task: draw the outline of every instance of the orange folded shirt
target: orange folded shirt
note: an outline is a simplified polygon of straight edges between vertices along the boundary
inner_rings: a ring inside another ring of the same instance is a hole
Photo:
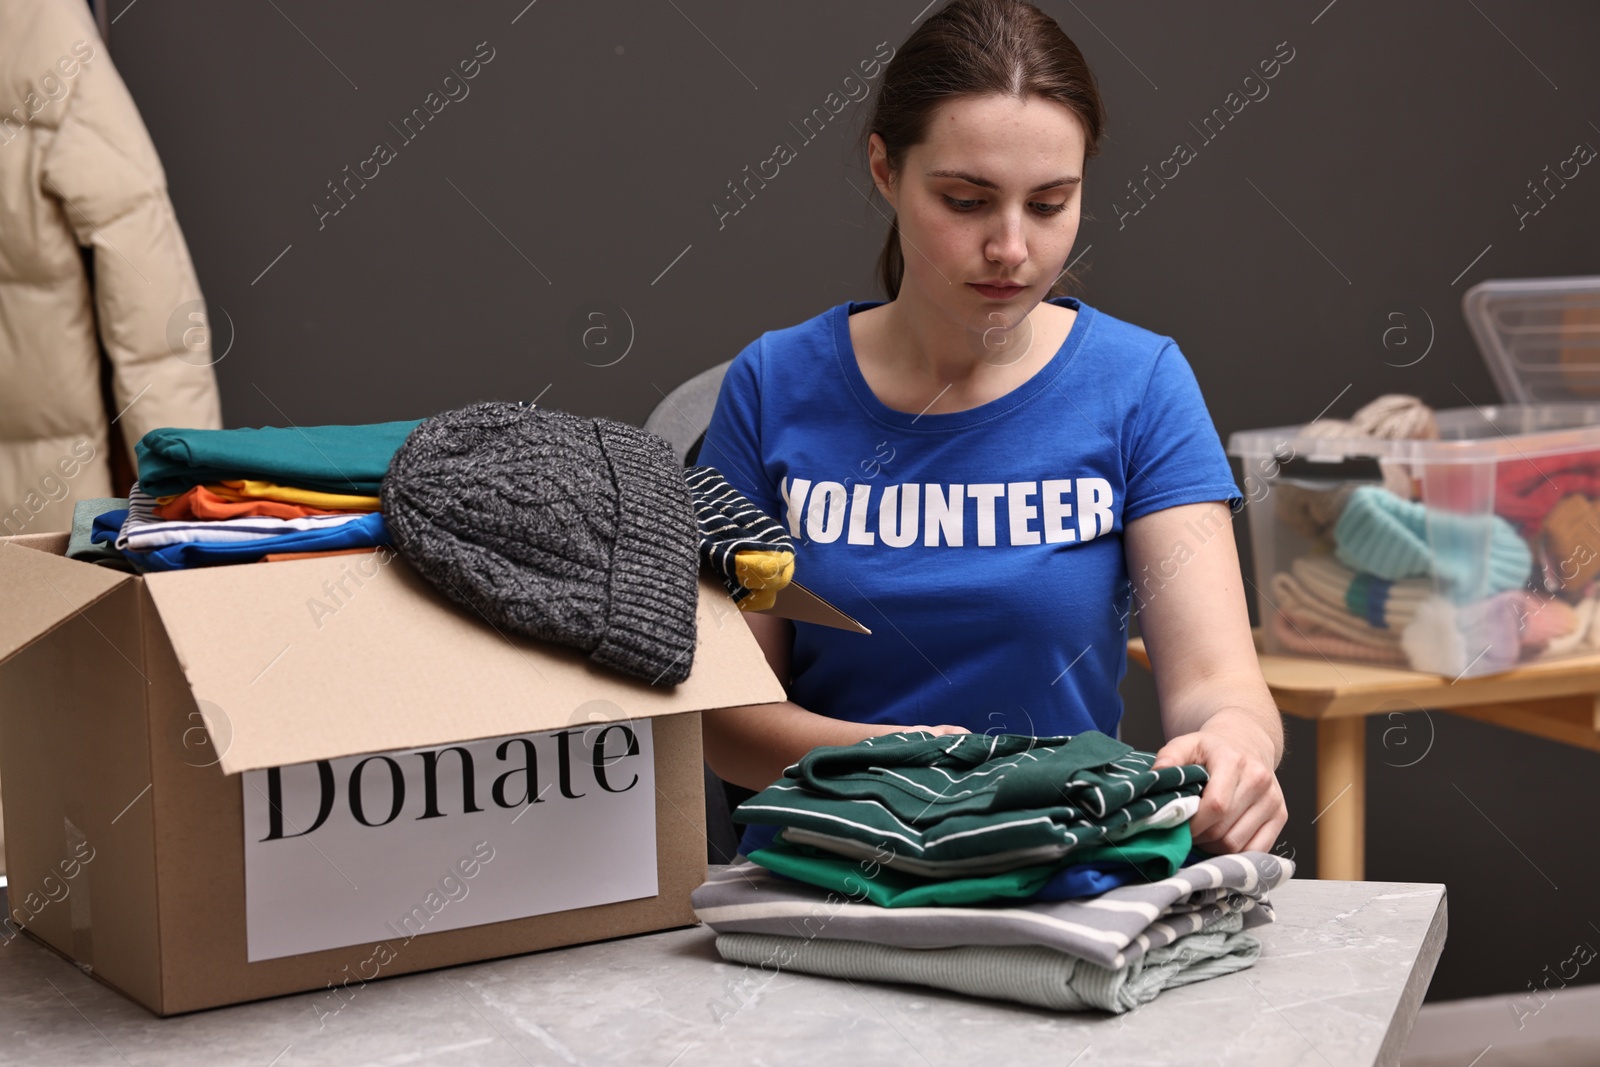
[[[353,514],[375,509],[365,508],[333,508],[262,498],[248,498],[231,491],[223,496],[202,484],[155,506],[153,515],[162,520],[217,520],[251,516],[262,516],[286,519],[325,514]]]

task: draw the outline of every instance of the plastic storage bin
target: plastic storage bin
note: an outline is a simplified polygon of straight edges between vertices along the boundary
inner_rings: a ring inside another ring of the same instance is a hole
[[[1464,293],[1463,310],[1475,340],[1505,401],[1524,404],[1589,399],[1600,401],[1600,277],[1485,281]]]
[[[1526,402],[1436,411],[1437,440],[1380,440],[1362,436],[1329,437],[1304,425],[1234,433],[1228,451],[1241,459],[1255,560],[1256,592],[1266,651],[1416,669],[1457,678],[1498,672],[1528,661],[1600,651],[1600,282],[1600,277],[1484,282],[1465,293],[1463,306],[1475,338],[1505,395]]]

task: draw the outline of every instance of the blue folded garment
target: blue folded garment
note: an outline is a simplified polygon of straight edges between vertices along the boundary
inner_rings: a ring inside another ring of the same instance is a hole
[[[370,512],[355,520],[324,529],[293,531],[281,535],[240,542],[187,542],[170,545],[151,551],[126,551],[122,554],[141,571],[167,571],[214,565],[255,562],[270,553],[318,551],[373,547],[390,544],[390,535],[380,512]],[[95,518],[91,540],[97,543],[116,540],[127,510],[107,512]]]
[[[95,544],[106,543],[114,544],[129,513],[128,509],[124,507],[111,509],[97,513],[92,518],[90,534],[90,541]]]
[[[1150,880],[1136,866],[1124,862],[1107,861],[1068,865],[1057,871],[1028,901],[1050,901],[1074,899],[1096,895],[1126,885]]]

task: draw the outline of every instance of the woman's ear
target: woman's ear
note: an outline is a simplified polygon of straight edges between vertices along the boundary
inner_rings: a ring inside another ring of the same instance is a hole
[[[876,186],[881,195],[897,210],[896,199],[895,175],[888,163],[886,146],[882,137],[875,132],[870,134],[868,142],[869,168]]]

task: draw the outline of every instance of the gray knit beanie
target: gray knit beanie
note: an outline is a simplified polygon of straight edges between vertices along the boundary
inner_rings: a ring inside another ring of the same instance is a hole
[[[695,649],[699,559],[697,527],[691,497],[670,444],[649,432],[623,423],[512,403],[489,402],[443,413],[426,420],[410,433],[392,460],[381,489],[382,512],[401,556],[443,593],[503,629],[585,650],[594,662],[656,684],[675,685],[689,677]]]

